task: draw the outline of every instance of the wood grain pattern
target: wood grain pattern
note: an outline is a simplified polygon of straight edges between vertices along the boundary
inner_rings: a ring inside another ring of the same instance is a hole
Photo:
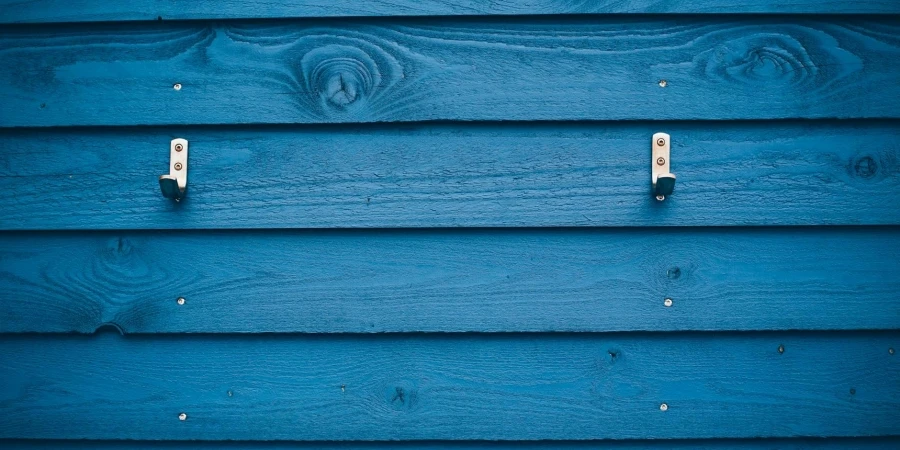
[[[791,450],[819,449],[892,449],[900,446],[900,437],[856,437],[852,438],[793,438],[745,439],[639,440],[552,441],[548,442],[522,441],[510,442],[492,441],[446,441],[343,442],[321,441],[314,442],[242,441],[217,441],[213,442],[201,441],[178,442],[168,441],[105,441],[57,440],[0,440],[0,444],[7,450],[34,449],[123,449],[134,450],[157,449],[264,449],[269,450],[318,449],[335,449],[352,450],[361,449],[378,450],[401,449],[456,450],[466,449],[470,450],[563,449],[664,449],[674,450],[713,449],[722,450],[770,449]]]
[[[899,332],[884,333],[674,334],[582,335],[511,335],[233,336],[123,337],[110,333],[94,336],[16,335],[0,340],[0,438],[23,438],[197,440],[344,440],[477,439],[496,440],[761,437],[893,435],[900,425],[900,356],[889,354],[888,348],[898,347]]]
[[[862,118],[897,118],[900,111],[888,98],[900,98],[900,85],[893,61],[900,58],[900,24],[897,20],[841,17],[819,20],[792,17],[710,18],[699,16],[668,18],[566,17],[551,18],[493,19],[417,18],[302,22],[291,21],[267,22],[99,24],[8,27],[0,32],[0,92],[6,100],[0,115],[1,127],[92,125],[374,122],[441,120],[546,120]]]
[[[900,224],[900,209],[891,207],[900,188],[900,148],[897,122],[823,122],[555,124],[503,125],[440,125],[308,127],[10,130],[0,132],[0,229],[98,229],[479,227]],[[190,140],[189,196],[179,204],[161,197],[157,177],[167,171],[169,141],[176,136]],[[659,130],[673,135],[672,169],[678,177],[674,195],[659,203],[650,193],[650,137]]]
[[[247,232],[43,234],[7,233],[0,235],[0,290],[8,295],[0,305],[0,332],[90,332],[109,325],[125,333],[230,332],[436,332],[835,329],[900,329],[900,278],[900,228],[827,229],[720,229],[541,231]],[[674,300],[672,307],[663,306],[666,296]]]
[[[708,13],[814,13],[837,14],[900,14],[900,4],[891,0],[793,0],[789,2],[773,0],[560,0],[514,0],[498,1],[476,0],[297,0],[274,2],[259,0],[205,0],[181,2],[150,0],[133,0],[126,2],[111,2],[98,0],[0,0],[0,23],[85,22],[90,21],[176,20],[310,17],[409,16],[437,16],[573,14]]]

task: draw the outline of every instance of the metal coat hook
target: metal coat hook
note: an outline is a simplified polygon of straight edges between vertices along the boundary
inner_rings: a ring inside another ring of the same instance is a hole
[[[675,186],[675,175],[670,172],[670,136],[665,133],[657,133],[653,135],[652,150],[651,172],[652,190],[658,201],[663,201],[667,195],[671,195]]]
[[[188,153],[188,141],[184,139],[178,138],[172,140],[170,146],[170,170],[168,175],[160,175],[159,180],[160,188],[164,197],[173,199],[178,201],[185,196],[187,187]]]

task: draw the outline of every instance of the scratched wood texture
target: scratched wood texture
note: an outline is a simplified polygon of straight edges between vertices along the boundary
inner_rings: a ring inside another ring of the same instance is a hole
[[[900,20],[894,17],[703,17],[528,17],[516,19],[480,18],[391,18],[385,19],[254,22],[150,22],[139,24],[108,23],[6,27],[0,31],[0,93],[4,98],[0,127],[99,125],[372,122],[440,120],[540,120],[866,118],[898,118],[900,111],[891,99],[900,97],[895,61],[900,59]]]
[[[894,449],[900,446],[900,437],[889,437],[754,439],[658,440],[562,441],[544,442],[527,441],[505,442],[478,441],[462,442],[445,441],[344,442],[321,441],[311,442],[207,441],[117,441],[47,440],[0,440],[0,446],[7,450],[54,449],[126,449],[133,450],[156,449],[264,449],[268,450],[319,449],[338,449],[349,450],[362,449],[377,450],[400,449],[456,450],[576,449],[659,449],[690,450],[699,448],[725,450],[739,450],[764,448],[786,450],[825,449]]]
[[[37,332],[92,332],[107,325],[126,333],[235,333],[300,332],[310,333],[439,332],[763,330],[808,329],[900,329],[900,277],[900,228],[819,228],[721,229],[686,229],[506,230],[318,232],[274,231],[259,232],[103,233],[0,233],[0,291],[13,294],[0,303],[0,333]],[[671,308],[664,305],[665,297],[674,300]]]
[[[900,224],[900,209],[891,207],[900,188],[900,123],[893,121],[682,122],[594,124],[428,124],[309,127],[50,129],[0,130],[0,228],[8,230],[68,229],[314,228],[616,226]],[[678,177],[674,195],[659,203],[650,193],[650,140],[657,130],[672,134],[672,169]],[[169,141],[176,136],[190,140],[188,195],[180,204],[161,197],[157,177],[168,172]]]
[[[251,439],[256,440],[482,440],[783,437],[796,436],[871,436],[895,434],[900,424],[900,356],[888,351],[900,343],[900,332],[790,333],[711,333],[585,335],[519,334],[484,335],[260,335],[120,336],[111,332],[95,336],[10,335],[0,342],[0,438],[207,440]]]
[[[516,0],[498,1],[476,0],[298,0],[274,2],[261,0],[219,0],[181,1],[133,0],[126,2],[111,2],[100,0],[0,0],[0,23],[29,23],[107,21],[174,20],[315,17],[515,15],[679,13],[685,14],[758,13],[900,14],[900,3],[892,0],[793,0],[789,2],[774,0],[593,0]]]

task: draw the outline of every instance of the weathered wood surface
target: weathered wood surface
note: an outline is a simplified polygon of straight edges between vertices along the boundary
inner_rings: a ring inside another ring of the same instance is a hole
[[[899,224],[900,208],[892,208],[900,186],[899,122],[826,122],[659,123],[490,125],[486,124],[450,125],[206,128],[4,130],[0,137],[0,229],[97,229],[482,227]],[[672,169],[678,177],[674,195],[659,203],[650,193],[650,139],[657,130],[672,134]],[[179,204],[161,197],[157,177],[168,172],[169,141],[176,136],[190,140],[189,196]]]
[[[659,449],[680,450],[707,449],[728,450],[765,449],[795,450],[818,449],[894,449],[900,446],[900,437],[856,437],[852,438],[793,438],[737,439],[649,440],[565,441],[539,442],[531,441],[517,441],[513,442],[495,441],[454,442],[448,441],[339,442],[325,441],[310,442],[248,441],[191,441],[187,442],[167,441],[100,441],[64,440],[0,440],[0,446],[7,450],[54,449],[126,449],[130,450],[161,449],[251,449],[256,450],[331,449],[354,450],[358,449],[377,450],[400,449],[455,450],[582,449]]]
[[[296,0],[275,2],[259,0],[211,0],[177,1],[137,0],[114,2],[99,0],[0,0],[0,23],[86,22],[90,21],[176,20],[311,17],[418,16],[525,15],[570,14],[713,13],[765,13],[894,14],[900,13],[900,3],[892,0],[793,0],[789,2],[778,0],[629,0],[597,0],[583,1],[561,0],[524,0],[504,1],[474,0]]]
[[[611,335],[316,335],[216,335],[124,337],[108,332],[97,336],[14,335],[0,340],[0,438],[204,440],[363,440],[472,439],[499,440],[833,436],[893,435],[900,426],[900,356],[888,353],[897,344],[900,333],[666,333]]]
[[[639,18],[561,16],[556,18],[486,19],[401,19],[261,22],[100,24],[7,27],[0,32],[0,94],[5,99],[0,114],[1,127],[85,125],[283,123],[374,122],[438,120],[528,120],[882,118],[900,118],[894,99],[900,97],[900,86],[894,61],[900,59],[900,21],[894,18],[727,17]]]
[[[6,294],[0,305],[0,332],[90,332],[107,325],[126,333],[395,332],[621,331],[821,329],[900,329],[900,277],[900,228],[736,229],[608,230],[324,232],[183,232],[176,235],[157,233],[0,233],[0,290]],[[666,297],[673,299],[671,308],[663,305]]]

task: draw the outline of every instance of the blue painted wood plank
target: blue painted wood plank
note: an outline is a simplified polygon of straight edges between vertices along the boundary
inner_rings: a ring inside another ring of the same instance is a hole
[[[895,121],[776,122],[682,122],[594,124],[439,124],[303,127],[70,129],[4,130],[0,135],[0,230],[62,229],[320,228],[612,226],[808,225],[900,224],[900,209],[891,207],[900,188],[900,149],[896,137],[900,129]],[[190,140],[189,195],[179,204],[162,197],[156,179],[168,170],[169,141],[177,136]],[[658,203],[650,192],[650,139],[659,130],[672,134],[672,169],[677,176],[675,194]]]
[[[7,294],[0,304],[0,332],[91,332],[108,325],[124,333],[397,332],[621,331],[831,329],[900,329],[900,277],[900,228],[706,229],[627,229],[490,231],[296,232],[292,231],[145,233],[0,233],[0,292]]]
[[[650,449],[664,448],[673,450],[712,449],[724,450],[763,449],[797,450],[806,449],[896,449],[900,444],[900,437],[860,437],[856,438],[802,438],[780,439],[718,439],[696,440],[628,440],[590,441],[558,441],[540,442],[528,441],[506,442],[476,441],[451,441],[335,442],[325,441],[313,442],[207,441],[116,441],[0,440],[0,446],[8,450],[31,449],[126,449],[133,450],[156,449],[215,449],[226,448],[280,450],[317,448],[315,449],[429,449],[433,450],[482,449],[512,450],[519,449]]]
[[[604,335],[503,334],[499,335],[259,335],[121,336],[107,332],[97,336],[14,335],[0,340],[0,438],[203,440],[253,439],[258,440],[492,440],[693,438],[893,435],[900,425],[900,357],[887,351],[898,346],[899,332],[792,333],[667,333]]]
[[[254,22],[49,25],[0,29],[0,91],[5,103],[0,115],[1,127],[94,125],[377,122],[440,120],[544,120],[866,118],[898,118],[900,111],[889,98],[900,98],[895,61],[900,58],[900,22],[894,18],[713,17],[637,18],[567,16],[548,18],[469,19],[449,18]]]
[[[90,21],[176,20],[311,17],[412,16],[530,15],[541,14],[612,14],[667,13],[686,13],[690,14],[753,13],[900,14],[900,3],[890,0],[830,0],[826,1],[796,0],[789,2],[770,0],[599,0],[573,2],[569,0],[536,0],[499,2],[483,0],[298,0],[275,2],[256,0],[207,0],[184,2],[162,2],[154,0],[133,0],[126,2],[111,2],[99,0],[0,0],[0,23],[86,22]]]

